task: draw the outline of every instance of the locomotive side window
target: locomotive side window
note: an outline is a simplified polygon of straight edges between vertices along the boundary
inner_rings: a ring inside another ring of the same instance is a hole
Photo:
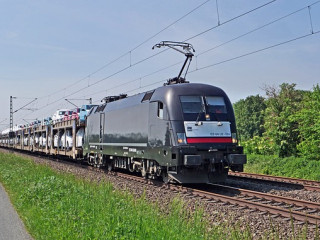
[[[224,114],[227,113],[225,102],[223,97],[215,96],[206,96],[205,99],[207,104],[208,112],[211,113],[219,114],[224,113]]]
[[[202,99],[200,96],[180,96],[181,106],[182,104],[182,109],[184,113],[198,113],[200,112],[203,106]]]
[[[158,107],[157,116],[161,119],[163,119],[163,103],[162,102],[158,102]]]

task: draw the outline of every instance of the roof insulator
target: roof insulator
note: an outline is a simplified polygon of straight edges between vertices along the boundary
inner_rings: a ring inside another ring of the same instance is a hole
[[[171,85],[183,83],[189,83],[189,81],[186,81],[185,78],[179,77],[181,78],[174,77],[176,78],[168,79],[166,84],[165,82],[164,85],[164,86],[169,85]]]
[[[127,96],[127,94],[121,94],[117,96],[108,96],[102,99],[101,102],[107,103],[116,101],[122,99],[126,98]]]

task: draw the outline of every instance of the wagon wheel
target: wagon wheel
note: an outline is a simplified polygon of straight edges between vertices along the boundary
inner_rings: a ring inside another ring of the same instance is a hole
[[[141,174],[144,179],[147,179],[148,175],[144,168],[141,169]]]
[[[94,167],[99,167],[98,160],[98,154],[95,154],[94,159]]]
[[[161,175],[164,183],[166,184],[169,183],[169,177],[167,172],[165,171],[163,171]]]
[[[148,175],[146,168],[146,163],[144,159],[142,162],[141,174],[144,179],[147,179]]]
[[[103,166],[103,155],[101,154],[97,154],[95,157],[95,164],[97,168],[99,168]]]
[[[107,166],[107,170],[110,172],[114,169],[113,165],[113,161],[109,162],[108,162]]]

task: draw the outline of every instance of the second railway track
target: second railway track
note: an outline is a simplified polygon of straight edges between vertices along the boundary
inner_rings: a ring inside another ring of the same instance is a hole
[[[301,186],[306,190],[311,191],[315,191],[320,192],[320,182],[318,181],[307,180],[294,178],[275,176],[260,174],[258,174],[242,172],[229,172],[229,173],[228,177],[233,178],[235,178],[240,177],[238,178],[252,179],[264,181],[275,182],[279,183],[292,184]]]

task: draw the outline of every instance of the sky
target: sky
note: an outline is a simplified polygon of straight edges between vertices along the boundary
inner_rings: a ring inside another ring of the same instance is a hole
[[[209,84],[222,88],[233,103],[252,95],[264,95],[264,87],[269,86],[278,86],[282,83],[295,83],[297,89],[312,90],[313,86],[319,83],[320,69],[320,1],[300,0],[167,0],[158,1],[138,0],[97,0],[93,1],[73,0],[64,1],[34,0],[0,0],[0,102],[3,109],[0,118],[0,130],[9,127],[10,96],[16,97],[13,101],[14,112],[37,97],[37,100],[14,114],[14,124],[20,124],[50,116],[59,108],[75,108],[64,99],[76,99],[70,101],[79,106],[86,103],[90,96],[97,105],[104,96],[126,93],[132,95],[162,86],[167,79],[177,76],[185,59],[184,55],[171,49],[161,48],[151,49],[154,45],[162,41],[185,41],[193,45],[195,52],[186,79],[191,82]]]

